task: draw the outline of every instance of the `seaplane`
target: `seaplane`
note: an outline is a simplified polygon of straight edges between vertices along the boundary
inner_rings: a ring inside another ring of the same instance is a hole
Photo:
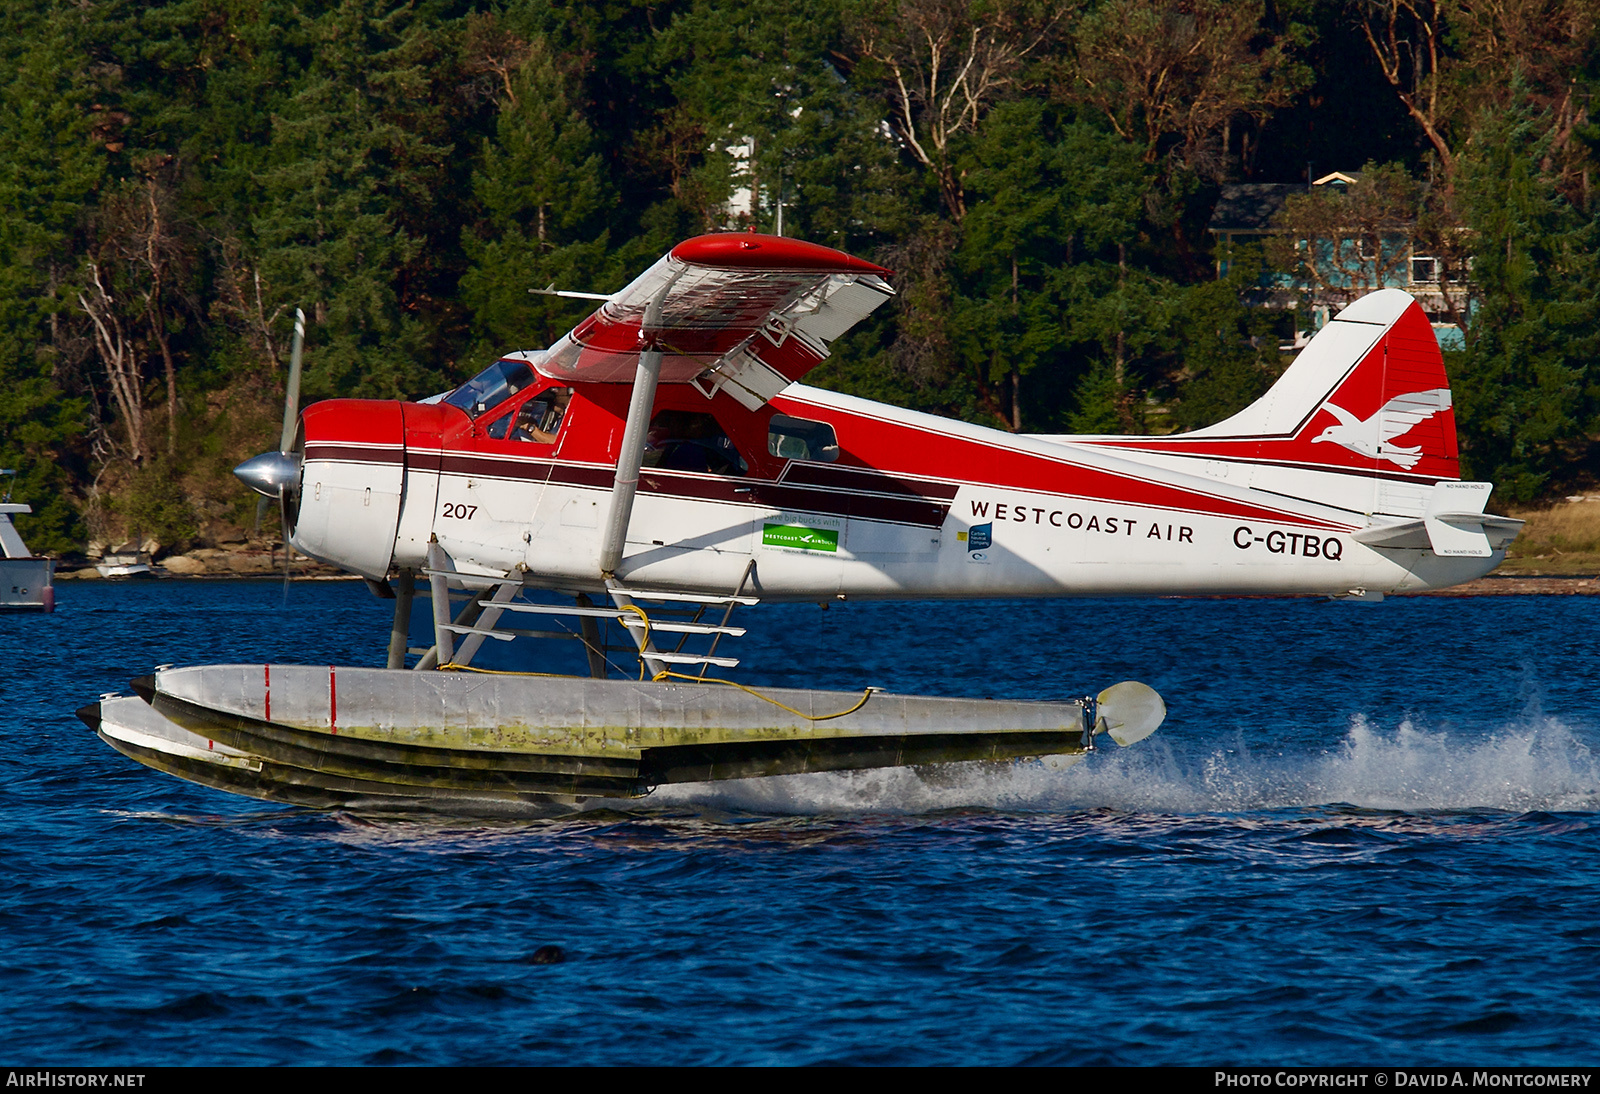
[[[1167,708],[1152,688],[1129,680],[1069,702],[1018,702],[749,686],[731,679],[732,647],[759,603],[881,599],[1268,595],[1379,599],[1386,593],[1447,587],[1482,576],[1501,561],[1521,522],[1485,512],[1491,483],[1461,481],[1449,383],[1430,323],[1410,294],[1389,288],[1358,299],[1329,321],[1260,400],[1219,424],[1172,436],[1019,435],[916,412],[802,384],[843,334],[894,296],[889,269],[800,239],[744,232],[690,238],[613,295],[538,290],[599,300],[594,311],[550,348],[512,352],[454,390],[418,401],[333,399],[287,410],[281,447],[240,465],[237,476],[281,507],[286,539],[297,551],[358,575],[396,608],[385,666],[255,664],[164,667],[79,713],[113,749],[174,776],[258,798],[316,807],[516,814],[617,804],[665,784],[907,765],[1083,759],[1102,734],[1130,746],[1160,726]],[[472,663],[486,643],[545,637],[581,642],[589,675],[489,672]],[[408,646],[418,593],[432,605],[431,646]]]

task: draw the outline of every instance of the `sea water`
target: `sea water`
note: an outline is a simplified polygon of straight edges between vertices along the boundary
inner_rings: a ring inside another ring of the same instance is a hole
[[[750,633],[732,644],[742,682],[1036,699],[1072,698],[1125,678],[1151,683],[1170,706],[1163,730],[1128,750],[1110,745],[1066,771],[1039,762],[809,776],[666,788],[624,809],[557,820],[492,823],[307,811],[230,796],[145,769],[102,744],[71,712],[158,664],[242,661],[380,665],[392,608],[350,582],[176,581],[63,585],[54,616],[0,616],[8,663],[0,672],[0,1053],[12,1064],[1000,1064],[1592,1064],[1600,1047],[1600,722],[1593,599],[1560,597],[1396,598],[1374,605],[1287,599],[764,605],[741,616]],[[538,662],[560,668],[577,659],[570,642]]]

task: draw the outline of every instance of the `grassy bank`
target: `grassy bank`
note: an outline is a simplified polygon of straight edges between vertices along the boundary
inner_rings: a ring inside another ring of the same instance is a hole
[[[1499,571],[1503,573],[1543,574],[1600,574],[1600,495],[1589,495],[1573,500],[1559,501],[1547,507],[1524,510],[1513,510],[1508,514],[1528,522],[1512,545],[1506,562]]]

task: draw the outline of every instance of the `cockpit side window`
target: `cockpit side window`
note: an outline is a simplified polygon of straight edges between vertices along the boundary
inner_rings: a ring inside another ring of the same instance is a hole
[[[768,453],[776,457],[823,462],[835,462],[839,457],[839,449],[835,432],[831,424],[797,418],[777,413],[768,422]]]
[[[651,468],[729,475],[746,475],[749,465],[711,414],[677,410],[662,410],[652,418],[642,464]]]
[[[513,440],[547,444],[555,442],[572,396],[571,388],[563,386],[553,386],[531,397],[518,408],[501,416],[489,425],[487,433],[490,438],[498,440]]]
[[[509,398],[535,383],[537,376],[527,363],[514,360],[501,360],[492,365],[445,397],[443,401],[464,410],[474,419],[481,417]]]

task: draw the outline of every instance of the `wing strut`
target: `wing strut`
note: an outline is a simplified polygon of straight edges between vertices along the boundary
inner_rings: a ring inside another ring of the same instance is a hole
[[[603,577],[611,581],[620,562],[637,489],[640,469],[661,368],[662,352],[656,338],[660,329],[663,304],[671,289],[688,267],[681,265],[646,307],[639,333],[641,348],[615,475],[612,500],[599,557],[599,568]]]

